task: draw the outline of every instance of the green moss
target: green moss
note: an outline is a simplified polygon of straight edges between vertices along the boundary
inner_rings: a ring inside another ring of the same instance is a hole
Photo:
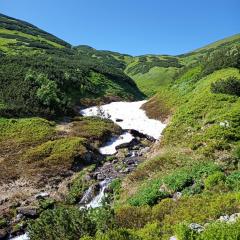
[[[209,176],[205,179],[204,184],[207,189],[211,189],[217,185],[217,184],[222,183],[225,181],[225,177],[224,173],[220,172],[217,172]]]
[[[210,162],[211,163],[202,163],[185,167],[172,171],[172,173],[166,175],[160,178],[153,179],[149,181],[147,181],[140,187],[138,191],[129,201],[130,205],[139,206],[146,204],[151,205],[155,204],[162,199],[167,197],[171,194],[178,191],[182,191],[189,186],[193,185],[194,183],[199,181],[219,170],[218,166]]]
[[[0,118],[0,142],[3,141],[13,141],[19,143],[25,143],[30,142],[32,143],[44,140],[54,135],[55,131],[54,130],[54,123],[41,118],[36,118],[10,119]]]
[[[111,121],[106,119],[103,119],[95,117],[77,117],[72,124],[71,134],[75,136],[86,138],[89,142],[93,143],[94,141],[96,142],[98,146],[105,142],[111,135],[119,134],[121,130],[120,129],[120,128]]]
[[[85,139],[76,137],[71,137],[73,138],[67,138],[51,141],[46,142],[41,145],[38,146],[27,151],[27,152],[24,157],[27,161],[29,163],[36,163],[43,162],[51,164],[52,163],[58,163],[63,165],[69,163],[73,164],[74,158],[74,157],[78,156],[86,152],[86,149],[84,145],[85,141]]]

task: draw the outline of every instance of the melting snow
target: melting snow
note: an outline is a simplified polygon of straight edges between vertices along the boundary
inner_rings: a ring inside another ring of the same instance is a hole
[[[115,102],[97,107],[98,106],[88,108],[80,111],[83,116],[99,116],[103,118],[109,118],[117,124],[123,129],[133,129],[137,131],[150,136],[156,139],[160,138],[162,132],[166,125],[157,120],[151,119],[148,118],[144,110],[140,109],[141,107],[146,101],[139,101],[135,102]]]
[[[11,240],[29,240],[28,234],[26,232],[25,234],[18,236],[14,238],[11,238]]]
[[[124,133],[118,137],[114,137],[110,139],[111,140],[104,145],[106,146],[101,147],[99,150],[101,154],[106,155],[112,155],[116,153],[117,152],[116,147],[122,144],[126,143],[130,143],[134,138],[131,133],[126,132]]]

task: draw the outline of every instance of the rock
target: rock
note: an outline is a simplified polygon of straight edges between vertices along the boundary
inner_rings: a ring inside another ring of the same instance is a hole
[[[39,215],[38,212],[38,207],[33,206],[30,206],[26,207],[18,207],[17,209],[17,213],[27,217],[37,217]]]
[[[173,200],[176,201],[178,200],[182,197],[182,193],[181,192],[177,192],[173,194]]]
[[[50,194],[46,192],[42,192],[35,195],[36,200],[37,199],[40,200],[40,199],[44,199],[50,196]]]
[[[100,172],[97,176],[97,180],[100,180],[101,181],[105,179],[105,176],[101,173]]]
[[[232,214],[229,218],[228,222],[233,223],[237,221],[238,218],[239,220],[240,216],[240,213],[234,213],[236,214]]]
[[[159,189],[160,192],[165,192],[169,193],[170,191],[166,185],[164,184],[162,184]]]
[[[122,119],[117,118],[116,121],[117,122],[122,122],[124,120]]]
[[[220,126],[223,127],[227,128],[230,127],[230,123],[226,120],[224,121],[219,123]]]
[[[7,239],[8,233],[6,229],[0,229],[0,240],[2,240]]]
[[[229,215],[223,215],[225,216],[220,216],[219,221],[222,222],[228,222],[229,220]]]
[[[171,236],[169,240],[178,240],[176,236],[172,236],[172,238]]]
[[[118,159],[115,159],[111,162],[114,164],[116,164],[118,161]]]
[[[196,223],[193,223],[189,224],[189,227],[190,229],[199,233],[203,231],[204,231],[204,227],[201,225]]]

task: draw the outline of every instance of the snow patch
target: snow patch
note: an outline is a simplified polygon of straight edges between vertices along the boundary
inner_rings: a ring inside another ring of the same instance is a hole
[[[139,132],[150,136],[155,139],[159,139],[163,130],[167,126],[161,122],[157,120],[151,119],[148,118],[144,110],[141,109],[141,106],[147,101],[143,101],[131,102],[113,102],[109,104],[87,108],[79,112],[84,116],[98,116],[104,118],[109,118],[117,124],[123,129],[125,130],[129,129],[133,129]]]
[[[134,138],[131,133],[126,132],[124,133],[118,137],[112,137],[105,145],[99,149],[100,153],[104,155],[112,155],[116,153],[117,153],[116,147],[122,144],[126,143],[130,143]]]
[[[29,240],[30,239],[27,233],[24,234],[10,239],[13,240]]]

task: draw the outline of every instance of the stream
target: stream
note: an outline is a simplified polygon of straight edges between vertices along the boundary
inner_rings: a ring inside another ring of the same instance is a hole
[[[103,155],[112,157],[114,160],[106,162],[95,170],[92,177],[96,179],[97,183],[91,186],[87,189],[79,203],[79,208],[95,208],[100,207],[104,198],[107,189],[112,180],[126,175],[133,171],[143,159],[144,154],[148,152],[152,143],[159,140],[162,132],[166,125],[157,120],[147,118],[146,112],[140,108],[147,101],[138,101],[136,102],[113,102],[109,104],[87,108],[80,111],[83,116],[94,117],[100,117],[104,119],[110,119],[122,128],[122,135],[111,137],[103,146],[99,148],[99,152]],[[27,233],[11,239],[14,240],[29,240],[28,234]],[[148,144],[144,144],[143,142],[148,142]]]
[[[127,149],[127,154],[123,157],[118,157],[111,163],[106,163],[95,171],[97,174],[97,180],[100,174],[99,180],[101,180],[98,184],[98,193],[88,202],[83,201],[90,198],[88,197],[92,195],[92,186],[86,191],[80,203],[81,207],[94,208],[101,206],[101,203],[105,195],[105,191],[113,179],[126,175],[133,171],[141,161],[142,156],[149,150],[149,147],[141,144],[141,140],[146,139],[152,142],[159,140],[162,132],[166,125],[157,120],[147,118],[146,112],[140,108],[147,101],[139,101],[135,102],[113,102],[109,104],[87,108],[80,111],[83,116],[93,117],[96,116],[106,119],[110,119],[122,128],[123,132],[120,136],[111,138],[108,142],[99,149],[99,152],[104,155],[111,156],[116,156],[120,148]],[[127,166],[125,169],[116,170],[116,166],[119,161]]]

